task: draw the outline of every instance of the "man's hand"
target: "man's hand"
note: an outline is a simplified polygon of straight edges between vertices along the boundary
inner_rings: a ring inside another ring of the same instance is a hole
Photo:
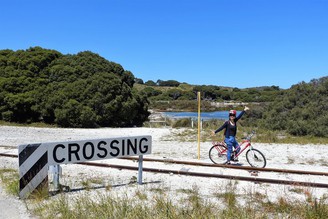
[[[244,111],[248,111],[250,109],[246,106],[245,105]]]

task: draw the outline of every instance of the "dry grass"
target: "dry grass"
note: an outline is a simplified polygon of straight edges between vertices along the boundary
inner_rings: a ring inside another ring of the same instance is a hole
[[[265,193],[261,193],[245,188],[241,191],[237,189],[239,182],[231,180],[229,181],[222,181],[222,184],[217,186],[211,195],[212,199],[201,195],[201,188],[195,185],[190,188],[180,189],[173,191],[168,187],[162,187],[159,185],[153,185],[142,187],[138,187],[133,184],[127,184],[126,189],[135,191],[131,193],[119,194],[115,193],[113,188],[95,191],[93,184],[103,183],[98,178],[94,179],[81,179],[79,184],[84,185],[83,191],[72,193],[68,192],[55,195],[50,197],[44,195],[44,192],[37,193],[32,198],[27,201],[29,209],[39,218],[128,218],[142,218],[144,219],[157,218],[246,218],[325,218],[328,214],[328,197],[324,196],[319,199],[313,197],[312,189],[297,187],[288,191],[293,192],[305,197],[304,201],[298,200],[291,200],[285,196],[278,197],[277,202],[270,201],[270,197]],[[10,169],[1,169],[0,176],[1,181],[9,191],[13,188],[18,188],[18,176],[17,171]],[[175,197],[168,196],[169,193],[176,193]]]

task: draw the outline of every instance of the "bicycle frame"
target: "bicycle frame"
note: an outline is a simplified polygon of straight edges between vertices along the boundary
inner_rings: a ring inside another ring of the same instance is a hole
[[[242,153],[243,153],[249,146],[252,151],[251,139],[255,132],[252,132],[249,136],[242,140],[242,141],[237,147],[233,149],[233,154],[238,148],[242,148],[241,149],[238,154],[237,154],[233,156],[237,157]],[[220,145],[224,145],[226,148],[226,144],[223,140],[223,142],[213,142],[212,144],[217,147],[215,147],[217,151],[221,153],[221,154],[226,152],[229,149],[221,147],[220,146]]]
[[[251,147],[250,149],[252,149],[252,147],[250,140],[246,139],[247,140],[243,140],[242,143],[237,146],[233,151],[233,152],[237,150],[238,148],[242,148],[241,149],[238,154],[235,155],[235,157],[237,157],[244,151],[249,147]]]

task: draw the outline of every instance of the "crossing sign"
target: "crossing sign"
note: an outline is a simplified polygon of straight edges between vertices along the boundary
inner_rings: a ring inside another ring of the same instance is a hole
[[[40,187],[48,186],[48,171],[49,165],[56,165],[82,162],[86,161],[106,159],[137,155],[141,156],[147,154],[151,154],[152,142],[152,136],[131,136],[129,137],[122,137],[102,139],[85,140],[79,141],[55,142],[20,145],[19,148],[19,162],[20,184],[20,189],[19,196],[23,198],[27,197],[29,193]]]

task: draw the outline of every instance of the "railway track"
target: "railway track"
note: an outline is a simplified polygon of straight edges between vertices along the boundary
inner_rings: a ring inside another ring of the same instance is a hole
[[[143,158],[143,161],[158,162],[170,163],[175,164],[180,164],[197,166],[214,167],[218,167],[236,169],[252,171],[267,172],[287,173],[290,174],[311,175],[313,175],[328,176],[328,172],[320,172],[310,171],[296,170],[292,170],[273,168],[259,168],[247,166],[242,166],[228,165],[230,166],[225,165],[208,163],[200,162],[188,161],[184,161],[169,159],[165,159],[147,158]],[[134,160],[138,160],[138,158],[134,157],[122,157],[124,158],[119,158],[121,159]]]
[[[258,183],[262,183],[279,184],[300,186],[309,187],[324,188],[328,188],[328,184],[324,183],[320,183],[300,181],[289,180],[275,179],[263,178],[257,177],[257,174],[251,177],[230,175],[217,174],[200,172],[196,172],[181,170],[160,169],[156,168],[151,168],[143,167],[143,172],[148,172],[170,174],[174,174],[190,176],[199,177],[206,177],[228,179],[233,180],[248,181]],[[148,162],[161,162],[175,164],[191,165],[195,166],[216,167],[236,169],[245,170],[254,173],[261,172],[273,172],[291,174],[302,174],[313,175],[328,176],[328,173],[324,172],[304,171],[296,170],[292,170],[272,168],[262,168],[246,167],[230,165],[222,165],[199,162],[183,161],[168,159],[144,158],[143,157],[143,161]],[[111,168],[131,170],[137,171],[139,167],[133,166],[121,165],[100,163],[92,162],[81,162],[77,164],[83,165],[99,167],[107,168]],[[18,158],[18,156],[14,154],[10,154],[0,153],[0,156],[14,158]],[[134,160],[138,160],[138,158],[132,157],[119,158],[121,159]]]

